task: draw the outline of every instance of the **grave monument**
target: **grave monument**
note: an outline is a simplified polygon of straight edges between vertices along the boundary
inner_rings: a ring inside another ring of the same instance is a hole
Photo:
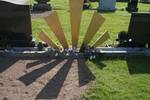
[[[52,10],[51,4],[47,3],[51,0],[34,0],[38,3],[36,4],[34,4],[33,9],[33,11],[47,11],[48,9],[48,11]]]
[[[116,9],[115,4],[116,6],[116,0],[100,0],[99,2],[99,6],[98,11],[107,11],[105,12],[110,11],[115,11]]]
[[[128,3],[126,10],[129,12],[137,12],[138,10],[137,5],[138,7],[138,0],[129,0]]]
[[[20,2],[11,0],[3,0],[1,1],[0,2],[0,47],[29,47],[34,46],[34,43],[32,41],[32,36],[31,21],[30,10],[30,6],[25,4],[24,2]],[[26,1],[28,0],[23,0]]]

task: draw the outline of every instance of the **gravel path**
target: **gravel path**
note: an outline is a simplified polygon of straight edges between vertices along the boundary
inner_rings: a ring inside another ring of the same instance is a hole
[[[42,99],[51,100],[49,99],[66,100],[77,100],[81,99],[80,95],[87,90],[87,84],[95,78],[86,65],[84,59],[61,59],[41,58],[16,58],[4,57],[0,57],[0,100],[27,100]]]

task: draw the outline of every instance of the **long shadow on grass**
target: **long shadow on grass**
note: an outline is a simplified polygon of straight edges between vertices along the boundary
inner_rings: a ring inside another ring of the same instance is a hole
[[[78,69],[79,81],[79,85],[80,87],[85,85],[91,81],[92,81],[96,78],[95,77],[86,64],[86,60],[83,58],[80,59],[79,57],[78,62]]]
[[[33,71],[19,78],[19,80],[25,84],[25,85],[29,85],[35,81],[36,79],[40,77],[44,74],[49,71],[57,65],[62,61],[64,61],[62,59],[58,59],[53,62],[51,62],[44,66],[38,69],[36,69]]]
[[[73,60],[74,59],[68,59],[68,60],[63,66],[57,73],[47,84],[37,96],[36,99],[47,99],[45,100],[49,99],[47,100],[52,99],[56,99],[59,94],[65,80],[71,67]]]
[[[100,57],[102,58],[98,57],[97,58],[97,59],[90,61],[97,65],[98,68],[102,70],[105,66],[106,68],[106,65],[100,61],[106,60],[108,58]]]
[[[127,57],[127,59],[128,69],[130,74],[150,74],[150,57],[144,56],[136,56],[132,57]]]

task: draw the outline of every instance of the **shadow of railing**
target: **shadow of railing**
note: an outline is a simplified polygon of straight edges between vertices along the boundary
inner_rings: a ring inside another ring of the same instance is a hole
[[[65,81],[74,60],[77,59],[78,63],[78,65],[76,66],[78,70],[79,80],[76,81],[79,81],[79,88],[87,84],[95,79],[95,77],[90,70],[86,64],[86,60],[83,58],[77,58],[71,57],[67,59],[67,61],[59,70],[49,81],[39,93],[36,97],[36,99],[56,99],[60,93],[61,88],[63,87],[64,81]],[[23,83],[27,86],[31,84],[46,73],[53,69],[54,68],[66,59],[61,59],[43,58],[34,58],[30,57],[32,58],[11,58],[7,60],[4,62],[0,63],[0,71],[2,72],[9,68],[10,67],[19,60],[28,61],[32,60],[34,62],[30,62],[26,65],[26,69],[31,69],[33,68],[33,71],[30,72],[25,74],[26,75],[21,76],[16,80],[18,80]],[[33,67],[40,66],[41,67],[34,69]],[[3,64],[4,66],[4,67],[2,66]]]
[[[47,84],[37,96],[36,99],[56,99],[59,94],[60,91],[67,76],[72,64],[73,60],[74,59],[68,59],[68,60],[63,66],[57,73]]]
[[[64,60],[60,59],[57,59],[59,60],[55,60],[54,62],[51,62],[44,66],[38,69],[36,69],[33,71],[23,76],[18,79],[19,80],[25,84],[25,85],[29,85],[35,81],[36,79],[40,77],[44,74],[49,71],[57,65],[62,61]]]
[[[26,67],[28,69],[38,65],[43,63],[47,63],[51,61],[50,58],[46,58],[44,59],[39,59],[33,62],[27,64]]]
[[[15,58],[3,57],[5,58],[0,58],[0,73],[1,73],[8,69],[19,60],[19,58]]]

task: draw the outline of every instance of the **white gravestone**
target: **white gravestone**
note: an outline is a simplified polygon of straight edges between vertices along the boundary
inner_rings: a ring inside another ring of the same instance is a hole
[[[116,7],[116,0],[100,0],[99,5],[99,10],[102,11],[115,11],[116,10],[115,5]]]

